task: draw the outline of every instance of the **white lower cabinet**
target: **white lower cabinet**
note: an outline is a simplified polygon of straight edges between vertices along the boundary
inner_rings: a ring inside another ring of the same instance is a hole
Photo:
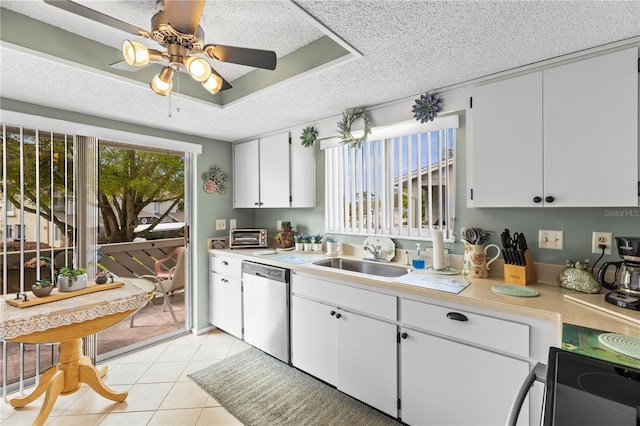
[[[530,351],[530,329],[529,325],[449,307],[403,299],[400,302],[401,320],[400,359],[401,417],[403,422],[414,425],[493,425],[505,423],[513,400],[530,367],[528,361],[514,358],[518,356],[528,358]],[[520,412],[519,424],[527,424],[529,420],[528,398]]]
[[[403,422],[412,425],[498,425],[506,422],[513,399],[529,369],[528,362],[515,359],[430,335],[425,333],[403,328],[401,334],[403,338],[400,345],[401,385],[401,417]],[[520,424],[528,422],[528,406],[524,405],[519,418]]]
[[[337,322],[335,318],[335,308],[327,305],[300,297],[294,296],[291,299],[291,336],[292,364],[298,368],[334,386],[337,385]]]
[[[295,272],[291,275],[291,332],[292,365],[334,386],[341,391],[411,425],[496,425],[505,423],[515,396],[532,366],[537,362],[545,362],[549,346],[558,346],[557,323],[550,322],[432,299],[414,300],[348,285],[344,282]],[[518,425],[539,424],[544,387],[536,383],[526,399],[518,417]]]
[[[232,259],[210,256],[210,322],[217,327],[234,336],[242,339],[242,330],[243,326],[242,317],[243,312],[242,297],[241,262],[236,259]]]
[[[294,275],[292,281],[291,323],[292,365],[334,386],[339,390],[392,416],[397,417],[397,324],[370,317],[376,312],[355,313],[349,310],[350,300],[355,305],[370,296],[383,298],[381,303],[392,305],[395,310],[396,298],[331,283],[326,281]],[[327,290],[326,300],[316,299],[323,295],[315,291],[323,287]],[[332,300],[343,298],[346,304],[331,304]],[[312,293],[315,300],[308,298]]]
[[[338,311],[342,316],[338,319],[337,388],[342,391],[392,416],[397,417],[397,326],[358,314]]]

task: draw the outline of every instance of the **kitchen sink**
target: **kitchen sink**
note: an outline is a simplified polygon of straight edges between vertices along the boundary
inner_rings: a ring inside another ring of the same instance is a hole
[[[366,274],[385,277],[397,277],[405,275],[412,271],[410,268],[403,267],[380,263],[375,263],[351,259],[335,258],[331,258],[313,262],[314,265]]]

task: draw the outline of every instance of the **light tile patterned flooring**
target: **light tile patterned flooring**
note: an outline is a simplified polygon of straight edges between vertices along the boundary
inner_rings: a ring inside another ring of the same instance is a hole
[[[45,425],[101,425],[205,425],[209,426],[224,425],[239,425],[238,421],[197,385],[186,376],[245,349],[249,346],[237,339],[217,330],[201,336],[187,335],[140,350],[99,364],[108,366],[108,371],[102,381],[113,390],[129,392],[127,399],[120,404],[101,397],[86,385],[78,392],[58,398]],[[20,409],[13,409],[7,401],[19,394],[11,394],[0,404],[0,422],[3,426],[18,425],[32,425],[44,400],[44,396]],[[27,388],[25,394],[32,389]]]

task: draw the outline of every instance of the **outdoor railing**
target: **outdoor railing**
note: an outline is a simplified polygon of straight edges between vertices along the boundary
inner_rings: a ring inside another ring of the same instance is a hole
[[[109,271],[118,276],[127,277],[138,277],[144,275],[155,275],[154,269],[156,260],[166,257],[174,248],[184,246],[184,238],[173,238],[171,239],[166,239],[137,242],[115,243],[102,245],[100,249],[102,256],[98,262],[101,269]],[[175,260],[162,264],[163,270],[168,270],[175,265]]]
[[[142,275],[155,275],[154,269],[155,261],[165,257],[175,248],[184,246],[184,238],[166,239],[120,243],[105,244],[100,246],[101,257],[98,262],[101,270],[106,270],[118,276],[127,277],[138,277]],[[29,290],[37,278],[37,269],[26,267],[20,261],[20,252],[7,252],[6,259],[7,294],[19,291],[20,287],[20,274],[24,275],[24,289]],[[65,248],[53,249],[57,269],[64,264],[64,254]],[[40,278],[51,278],[51,270],[47,267],[41,267],[40,272]],[[24,251],[24,262],[36,257],[36,250]],[[163,270],[167,270],[176,265],[174,260],[162,264]],[[0,273],[0,295],[4,293],[4,274]],[[47,249],[40,252],[41,257],[51,257],[51,249]],[[0,272],[4,269],[4,252],[0,257]],[[66,248],[67,252],[72,253],[72,248]]]

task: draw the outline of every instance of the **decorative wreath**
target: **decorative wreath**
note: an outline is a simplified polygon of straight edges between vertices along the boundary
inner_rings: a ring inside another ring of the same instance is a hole
[[[372,121],[370,117],[363,108],[354,108],[352,109],[347,109],[343,114],[343,120],[337,123],[341,138],[341,143],[346,144],[351,148],[359,148],[365,141],[366,143],[368,137],[371,133]],[[362,119],[364,123],[364,134],[359,138],[355,138],[351,132],[351,126],[356,119]]]
[[[415,104],[413,107],[412,111],[416,120],[422,123],[429,121],[433,121],[437,114],[442,109],[442,103],[438,94],[434,92],[435,93],[426,93],[420,96],[420,98],[415,100]]]
[[[221,167],[214,165],[206,172],[202,173],[201,177],[203,181],[203,187],[205,192],[210,194],[217,193],[223,194],[227,192],[229,187],[228,180],[229,182],[229,176]]]
[[[307,126],[309,127],[304,128],[300,137],[301,141],[301,144],[305,147],[312,147],[315,142],[317,139],[318,135],[318,131],[312,126]]]

